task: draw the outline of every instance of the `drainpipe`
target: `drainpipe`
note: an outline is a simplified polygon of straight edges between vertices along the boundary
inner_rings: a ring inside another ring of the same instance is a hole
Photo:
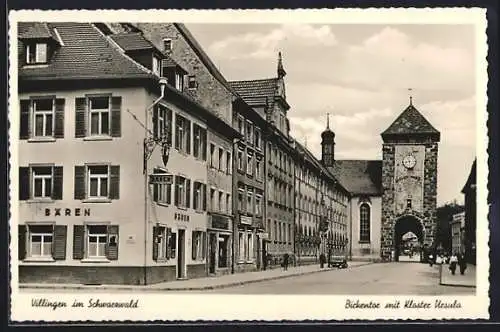
[[[232,244],[231,257],[231,273],[234,274],[235,272],[235,250],[236,236],[239,239],[238,229],[239,217],[237,202],[238,189],[237,186],[237,156],[238,148],[237,144],[242,140],[240,139],[233,139],[232,167],[232,194],[233,228]]]
[[[165,78],[160,78],[159,83],[161,91],[160,97],[155,100],[152,104],[145,109],[145,126],[144,124],[145,132],[144,143],[143,147],[144,151],[143,162],[144,186],[144,224],[145,228],[144,239],[144,284],[147,285],[147,257],[148,249],[147,251],[148,235],[149,231],[148,230],[149,219],[148,212],[149,205],[148,202],[148,192],[149,188],[148,181],[148,160],[149,156],[146,156],[146,148],[147,150],[146,141],[150,134],[148,116],[151,109],[152,109],[164,98],[167,81]]]

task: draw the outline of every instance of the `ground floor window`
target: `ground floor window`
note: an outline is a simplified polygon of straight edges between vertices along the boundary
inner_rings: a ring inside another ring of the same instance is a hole
[[[63,225],[55,225],[51,224],[39,225],[30,224],[28,225],[19,225],[18,230],[18,242],[19,258],[20,260],[29,259],[45,259],[64,260],[66,257],[66,242],[67,226]]]
[[[224,268],[228,267],[228,260],[229,254],[228,256],[229,250],[230,236],[228,235],[220,235],[218,238],[218,267],[220,268]]]
[[[206,232],[198,231],[193,231],[192,234],[192,259],[195,260],[201,260],[205,259],[206,237]]]
[[[172,236],[175,237],[175,233],[172,233],[171,229],[164,226],[154,226],[153,229],[153,260],[157,261],[160,260],[167,260],[171,258],[175,257],[175,239],[172,243]]]
[[[249,230],[240,230],[239,233],[239,260],[241,261],[245,261],[249,262],[254,260],[255,258],[254,247],[254,239],[255,239],[253,231],[248,229]]]
[[[103,224],[94,224],[90,225],[74,225],[73,234],[73,259],[99,259],[118,260],[118,242],[119,226],[117,225]]]

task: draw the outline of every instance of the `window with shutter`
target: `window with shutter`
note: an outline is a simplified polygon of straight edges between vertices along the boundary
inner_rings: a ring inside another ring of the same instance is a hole
[[[55,102],[55,123],[54,134],[55,138],[64,138],[64,121],[65,103],[65,99],[56,99]]]
[[[57,167],[53,167],[53,184],[52,199],[57,200],[62,200],[63,196],[63,167],[61,166],[55,166]]]
[[[75,117],[75,137],[79,138],[84,137],[86,136],[87,132],[87,123],[86,119],[87,119],[86,115],[87,103],[87,98],[76,98],[75,101],[75,108],[76,112]]]
[[[29,225],[27,229],[28,241],[27,256],[31,258],[49,258],[53,257],[54,230],[52,225]]]
[[[112,199],[119,199],[120,185],[120,166],[116,165],[117,166],[111,166],[110,169],[110,178],[111,176],[110,183],[110,189],[109,198]]]
[[[26,232],[27,230],[26,225],[18,225],[18,259],[23,261],[26,257]]]
[[[83,225],[74,225],[73,230],[73,259],[80,260],[84,258],[85,238],[85,226]]]
[[[53,259],[58,260],[65,260],[66,258],[66,250],[67,230],[67,226],[65,225],[55,225],[54,228],[54,240],[52,248],[52,255]]]
[[[29,139],[31,135],[31,115],[30,117],[31,101],[29,100],[21,100],[20,103],[20,131],[19,135],[20,139]]]
[[[122,101],[122,97],[112,97],[111,100],[111,136],[114,137],[120,137],[121,135],[121,113]]]
[[[119,236],[119,226],[117,225],[108,225],[107,228],[107,236],[106,253],[106,257],[110,260],[117,260],[118,258]]]
[[[32,118],[33,122],[32,135],[35,138],[39,138],[54,137],[55,117],[55,101],[54,97],[44,97],[42,98],[32,99],[31,104],[32,102],[31,108],[33,113]]]
[[[20,167],[19,170],[19,200],[28,200],[30,197],[30,168],[28,167]]]

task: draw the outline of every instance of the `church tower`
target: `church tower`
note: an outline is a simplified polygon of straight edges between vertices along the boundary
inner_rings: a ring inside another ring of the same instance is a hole
[[[329,123],[329,113],[327,113],[327,123],[325,131],[323,131],[321,135],[322,157],[321,161],[325,167],[333,167],[335,159],[334,156],[335,137],[335,133],[330,130]]]
[[[416,235],[421,246],[429,248],[434,244],[436,225],[438,144],[440,140],[440,133],[424,117],[414,106],[411,97],[409,105],[381,135],[383,140],[382,185],[383,190],[382,203],[381,255],[387,256],[394,252],[394,258],[398,260],[403,235],[411,232]],[[421,261],[425,259],[424,255],[421,255]]]

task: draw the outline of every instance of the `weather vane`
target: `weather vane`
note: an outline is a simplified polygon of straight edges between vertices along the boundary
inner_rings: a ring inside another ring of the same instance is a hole
[[[412,88],[408,88],[409,94],[410,105],[412,105],[412,91],[413,89]]]

